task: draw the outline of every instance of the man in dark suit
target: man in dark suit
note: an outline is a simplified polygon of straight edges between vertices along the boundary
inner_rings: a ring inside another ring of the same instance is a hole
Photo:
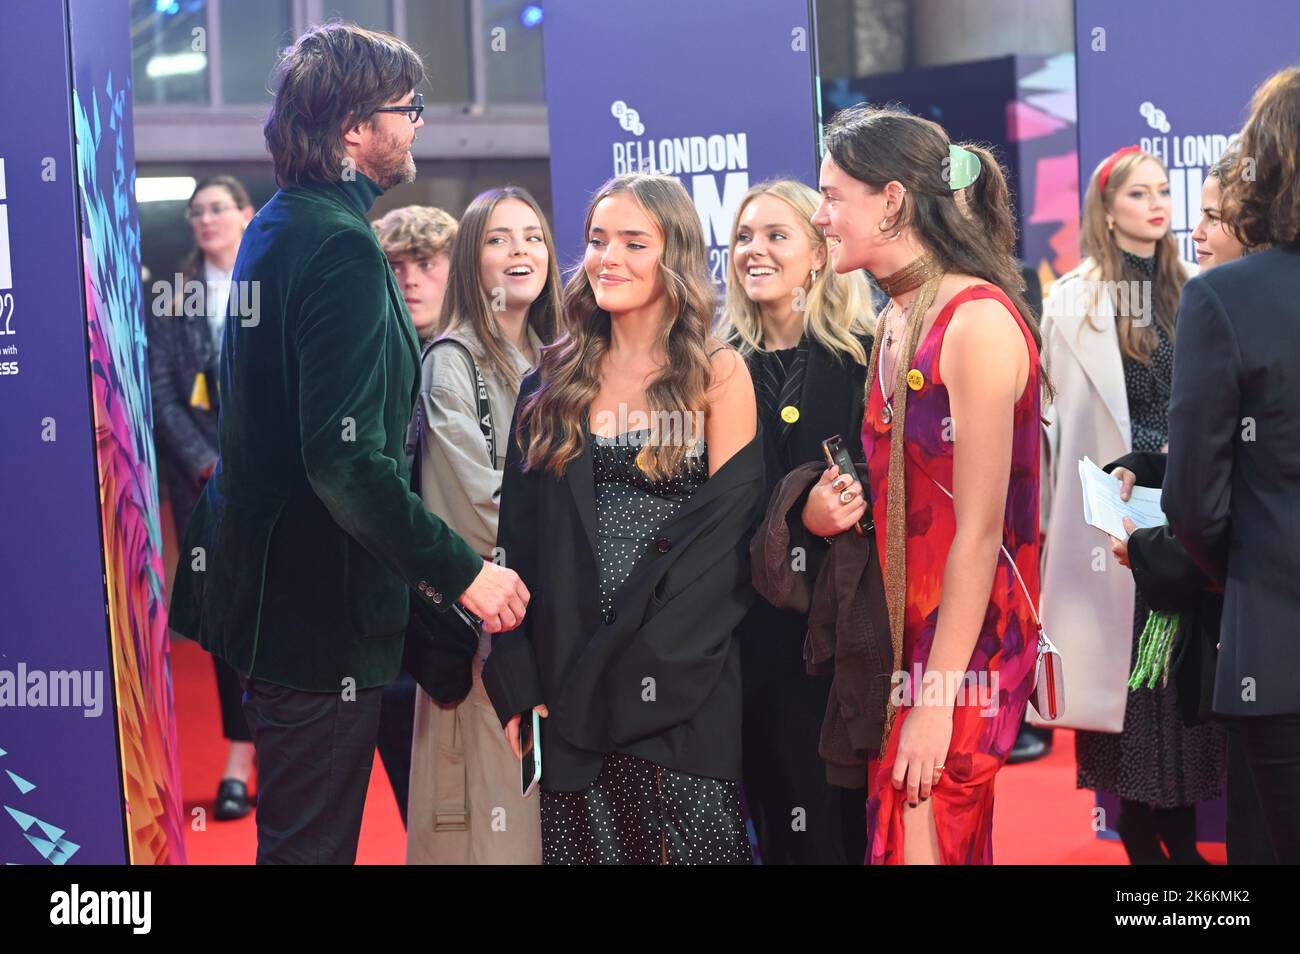
[[[514,572],[483,560],[410,492],[403,440],[418,388],[418,346],[399,288],[365,215],[378,194],[416,175],[410,148],[421,122],[423,67],[414,51],[391,36],[333,22],[307,31],[280,62],[276,98],[264,131],[281,189],[252,220],[241,245],[232,280],[255,314],[228,320],[221,361],[220,460],[188,527],[171,608],[173,627],[223,658],[245,677],[245,707],[257,750],[259,770],[258,863],[352,863],[378,731],[382,687],[398,673],[409,610],[408,584],[435,609],[446,611],[457,601],[482,618],[487,632],[510,630],[522,620],[529,594]]]
[[[1169,430],[1169,454],[1162,501],[1172,531],[1201,569],[1225,590],[1213,706],[1240,734],[1278,862],[1300,863],[1300,534],[1300,229],[1300,67],[1279,72],[1257,90],[1239,145],[1242,160],[1223,177],[1223,216],[1247,247],[1273,247],[1212,269],[1186,283],[1176,322],[1177,340]]]

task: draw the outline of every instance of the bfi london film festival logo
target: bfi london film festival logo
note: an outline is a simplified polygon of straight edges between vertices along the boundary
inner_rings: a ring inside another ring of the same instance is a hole
[[[624,100],[615,100],[609,109],[622,131],[636,137],[612,142],[612,174],[616,176],[637,172],[656,173],[676,177],[691,195],[703,227],[711,277],[715,283],[725,283],[728,272],[729,231],[740,203],[750,184],[746,133],[721,131],[707,135],[673,136],[645,139],[646,127],[638,110]]]
[[[1162,159],[1168,170],[1172,207],[1171,229],[1183,260],[1195,261],[1194,244],[1191,235],[1200,216],[1201,191],[1207,171],[1238,138],[1238,134],[1207,133],[1172,135],[1173,126],[1167,113],[1150,100],[1139,104],[1139,114],[1153,133],[1138,139],[1141,150]]]
[[[19,374],[19,366],[16,358],[18,347],[5,340],[14,333],[13,324],[15,301],[12,289],[12,270],[9,234],[5,159],[0,156],[0,377]]]

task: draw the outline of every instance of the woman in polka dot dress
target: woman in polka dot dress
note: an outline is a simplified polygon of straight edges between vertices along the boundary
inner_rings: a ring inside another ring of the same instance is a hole
[[[671,177],[635,174],[607,182],[587,213],[585,262],[565,289],[565,336],[543,351],[541,365],[523,384],[506,465],[498,546],[529,588],[533,602],[521,629],[497,638],[483,680],[517,755],[521,715],[535,709],[542,717],[541,818],[544,862],[565,864],[749,863],[750,852],[739,801],[740,747],[739,654],[732,633],[754,597],[749,583],[748,542],[762,505],[762,464],[753,387],[740,355],[709,337],[714,303],[700,224],[688,193]]]

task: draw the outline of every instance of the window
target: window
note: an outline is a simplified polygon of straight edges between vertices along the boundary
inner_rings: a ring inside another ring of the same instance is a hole
[[[209,102],[208,45],[205,0],[131,0],[134,97],[136,106],[175,104],[204,104]]]
[[[484,29],[479,41],[480,53],[485,62],[486,87],[484,98],[488,104],[540,104],[545,102],[543,77],[544,69],[542,38],[542,7],[540,3],[515,0],[482,0]]]
[[[219,29],[218,55],[220,71],[220,100],[226,104],[268,104],[273,96],[269,88],[280,49],[293,44],[294,34],[290,0],[220,0],[216,10]]]

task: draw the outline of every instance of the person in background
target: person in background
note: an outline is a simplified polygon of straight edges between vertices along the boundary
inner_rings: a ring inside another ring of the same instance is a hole
[[[844,436],[853,458],[862,460],[860,434],[869,337],[864,331],[871,301],[861,272],[840,275],[828,266],[826,239],[809,222],[819,203],[818,193],[796,180],[774,180],[753,186],[741,200],[732,229],[729,272],[721,335],[741,351],[754,382],[762,424],[765,466],[764,500],[784,477],[803,463],[824,460],[820,441],[837,434]],[[808,615],[775,607],[760,597],[740,626],[744,722],[744,787],[764,864],[861,864],[865,853],[866,773],[831,784],[818,748],[831,685],[831,675],[808,675],[803,655]]]
[[[182,287],[163,292],[168,300],[156,297],[148,320],[150,380],[154,414],[154,432],[162,479],[169,498],[178,545],[203,487],[216,466],[218,454],[219,362],[231,287],[231,274],[244,232],[255,211],[248,193],[236,177],[219,175],[199,181],[184,211],[194,236],[195,248],[182,270]],[[252,810],[248,784],[254,764],[253,740],[241,708],[243,692],[236,672],[219,656],[213,655],[223,735],[230,744],[212,815],[217,820],[234,820],[245,816]],[[202,296],[189,296],[190,282],[198,283]]]
[[[457,228],[456,219],[439,208],[428,206],[409,206],[392,210],[373,223],[374,230],[400,288],[410,319],[423,348],[432,338],[437,326],[449,272],[450,252]],[[412,732],[417,685],[413,676],[403,668],[397,678],[384,687],[378,738],[378,750],[395,796],[402,821],[406,826],[411,764]]]
[[[1137,589],[1155,612],[1176,614],[1175,642],[1166,673],[1174,681],[1184,724],[1193,725],[1211,718],[1214,673],[1223,607],[1222,592],[1195,563],[1167,526],[1138,529],[1128,517],[1123,522],[1130,535],[1124,540],[1111,537],[1111,548],[1118,562],[1132,569]],[[1234,723],[1227,723],[1226,763],[1227,809],[1226,842],[1228,864],[1273,864],[1274,859],[1258,798]],[[1250,253],[1222,219],[1221,183],[1238,158],[1237,148],[1229,148],[1209,171],[1202,186],[1201,217],[1192,236],[1201,273]],[[1162,452],[1133,452],[1104,468],[1121,481],[1121,498],[1128,500],[1133,486],[1162,487],[1168,457]]]
[[[690,196],[676,178],[634,173],[608,181],[593,197],[584,225],[586,256],[565,289],[565,335],[542,351],[541,364],[523,383],[507,454],[498,545],[538,598],[521,632],[496,639],[482,678],[516,756],[520,756],[520,716],[541,716],[541,831],[546,864],[748,864],[753,860],[740,805],[741,741],[740,659],[736,628],[753,602],[748,546],[762,508],[763,467],[753,387],[741,356],[709,335],[715,309],[701,223]]]
[[[432,339],[437,329],[450,272],[451,252],[458,228],[456,219],[442,209],[430,206],[409,206],[392,210],[376,221],[373,226],[396,278],[413,325],[422,344]]]
[[[1245,246],[1272,246],[1212,270],[1187,284],[1177,318],[1180,341],[1170,406],[1169,453],[1161,504],[1175,536],[1211,581],[1224,587],[1224,607],[1212,709],[1235,727],[1253,779],[1277,863],[1300,864],[1300,645],[1295,626],[1300,616],[1300,419],[1300,382],[1294,370],[1300,366],[1300,86],[1300,66],[1276,72],[1256,90],[1238,142],[1241,158],[1222,178],[1222,217]]]
[[[513,412],[523,375],[538,362],[542,346],[555,339],[561,306],[561,280],[550,228],[536,200],[525,189],[509,186],[482,192],[466,208],[452,252],[451,277],[436,334],[425,347],[419,408],[420,493],[428,510],[440,514],[483,558],[492,559],[496,547],[502,477],[509,442],[505,428]],[[538,799],[521,797],[519,768],[482,684],[482,668],[491,651],[491,636],[483,633],[473,663],[469,696],[457,704],[443,706],[418,686],[415,694],[407,846],[407,864],[540,864],[542,859]]]
[[[1058,723],[1076,729],[1077,786],[1108,792],[1121,799],[1121,817],[1104,823],[1119,834],[1132,864],[1203,863],[1195,842],[1195,804],[1221,795],[1225,761],[1223,729],[1216,724],[1183,725],[1173,685],[1127,689],[1150,608],[1135,587],[1132,575],[1111,563],[1105,537],[1084,522],[1078,461],[1086,456],[1101,465],[1129,452],[1161,452],[1168,441],[1168,411],[1174,359],[1175,313],[1188,273],[1171,232],[1172,208],[1167,171],[1159,160],[1134,146],[1112,152],[1092,173],[1084,201],[1081,244],[1085,261],[1055,282],[1044,305],[1044,356],[1058,392],[1047,431],[1047,464],[1043,477],[1045,541],[1042,621],[1066,660],[1065,711]]]

